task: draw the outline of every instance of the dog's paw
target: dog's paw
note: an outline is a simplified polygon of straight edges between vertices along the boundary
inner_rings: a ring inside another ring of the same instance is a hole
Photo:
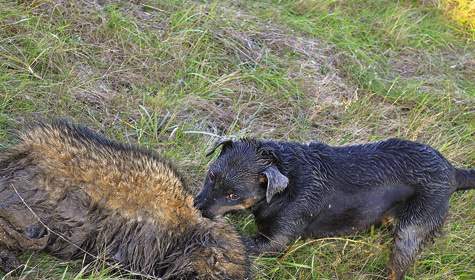
[[[251,237],[246,237],[248,238],[244,238],[244,241],[246,246],[246,250],[248,254],[253,255],[259,255],[260,251],[258,248],[257,241],[255,238]]]

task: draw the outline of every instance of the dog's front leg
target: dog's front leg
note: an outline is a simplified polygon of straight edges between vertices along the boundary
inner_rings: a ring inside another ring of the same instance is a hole
[[[292,219],[288,217],[277,216],[272,218],[271,222],[263,223],[257,222],[260,231],[259,235],[247,239],[246,242],[247,247],[250,254],[257,255],[264,253],[269,256],[277,255],[283,252],[292,239],[299,237],[304,233],[306,224],[300,219]]]
[[[257,255],[264,254],[267,256],[274,256],[280,254],[284,250],[291,240],[291,237],[287,235],[279,234],[272,236],[266,236],[260,233],[258,236],[247,238],[246,243],[248,252],[253,255]]]

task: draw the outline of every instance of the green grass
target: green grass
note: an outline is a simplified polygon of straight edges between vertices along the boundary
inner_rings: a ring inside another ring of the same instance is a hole
[[[475,52],[472,8],[463,0],[429,1],[323,0],[278,1],[270,0],[248,1],[151,0],[139,1],[26,1],[23,5],[4,0],[0,2],[0,148],[11,146],[13,139],[11,130],[18,129],[38,118],[63,117],[76,120],[109,137],[122,142],[148,146],[174,161],[196,193],[200,188],[210,159],[203,156],[218,136],[248,136],[287,141],[321,141],[336,145],[346,145],[397,137],[424,142],[437,148],[459,168],[475,168]],[[254,279],[385,279],[392,236],[386,230],[375,229],[371,232],[338,239],[297,241],[283,258],[256,258],[253,265]],[[407,275],[407,279],[473,279],[475,271],[472,253],[475,249],[474,191],[454,195],[444,235],[427,247]],[[84,270],[81,262],[64,262],[43,254],[23,255],[25,266],[21,279],[119,279],[111,271],[89,267]],[[246,233],[255,232],[252,215],[243,213],[229,218]]]

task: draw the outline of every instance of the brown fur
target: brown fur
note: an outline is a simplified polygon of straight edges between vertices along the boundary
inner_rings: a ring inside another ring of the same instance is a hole
[[[85,257],[89,260],[95,260],[95,255],[109,263],[117,263],[127,271],[169,279],[245,279],[248,274],[248,261],[242,241],[232,226],[220,219],[210,220],[202,217],[193,205],[193,199],[187,190],[183,180],[170,164],[149,151],[122,145],[105,139],[83,127],[71,125],[62,121],[55,121],[51,124],[40,123],[19,134],[19,144],[0,155],[0,262],[0,268],[8,272],[20,264],[16,257],[17,253],[47,249],[56,257],[73,259]]]

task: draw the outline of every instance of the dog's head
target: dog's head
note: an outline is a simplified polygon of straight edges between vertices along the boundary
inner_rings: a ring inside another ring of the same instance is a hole
[[[218,147],[222,147],[220,154],[216,160],[211,166],[207,174],[203,188],[199,194],[195,197],[195,206],[200,209],[205,217],[211,218],[215,216],[220,215],[232,210],[242,210],[247,209],[258,203],[265,202],[269,203],[273,196],[286,188],[288,183],[288,178],[281,174],[276,165],[278,160],[273,149],[269,147],[264,147],[260,141],[249,139],[244,139],[236,141],[228,139],[219,139],[215,144],[213,148],[207,155],[212,155]]]

